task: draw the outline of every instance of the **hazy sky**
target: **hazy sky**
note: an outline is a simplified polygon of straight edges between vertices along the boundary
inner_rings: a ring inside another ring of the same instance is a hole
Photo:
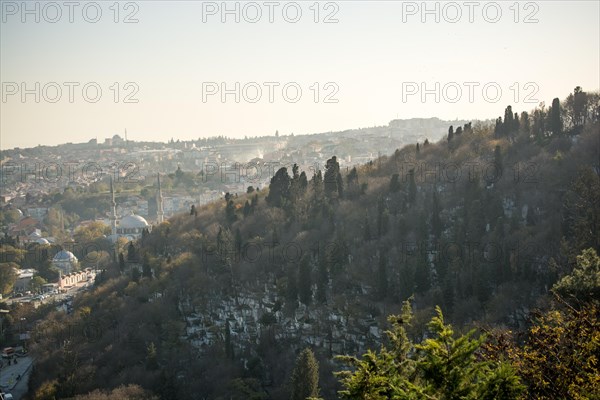
[[[393,118],[422,117],[495,119],[509,103],[515,111],[530,110],[541,100],[549,104],[554,96],[562,99],[578,84],[588,91],[600,88],[600,6],[598,1],[474,2],[427,2],[428,15],[422,2],[386,1],[292,2],[202,2],[198,1],[76,2],[73,7],[62,2],[27,2],[26,7],[34,12],[24,13],[22,2],[2,1],[0,70],[2,89],[0,124],[2,149],[102,139],[127,130],[129,139],[166,141],[172,137],[186,139],[217,135],[240,137],[270,134],[311,133],[387,124]],[[221,98],[221,83],[232,93]],[[239,85],[239,103],[235,103],[236,81]],[[431,91],[422,99],[422,87]],[[127,16],[136,23],[123,23]],[[124,102],[127,96],[138,103]],[[23,88],[32,92],[22,97]],[[224,15],[224,7],[234,12]]]

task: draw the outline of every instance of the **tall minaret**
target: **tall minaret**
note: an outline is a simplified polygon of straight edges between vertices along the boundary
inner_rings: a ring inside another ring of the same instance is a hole
[[[110,218],[111,220],[111,233],[113,238],[116,238],[117,232],[117,221],[116,204],[114,191],[112,175],[110,178],[110,187],[112,206],[112,213]]]
[[[161,224],[164,220],[163,199],[160,181],[160,173],[157,173],[158,188],[156,202],[157,200],[157,224]]]

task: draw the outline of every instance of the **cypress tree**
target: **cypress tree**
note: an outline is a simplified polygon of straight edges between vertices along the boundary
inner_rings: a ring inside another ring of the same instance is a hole
[[[550,115],[550,129],[553,135],[558,135],[562,133],[563,129],[561,114],[560,100],[558,98],[554,98],[552,104]]]
[[[148,257],[145,253],[143,260],[142,267],[142,276],[146,278],[152,278],[152,272],[149,261]]]
[[[119,269],[121,273],[124,272],[125,268],[125,261],[123,253],[119,253]]]
[[[291,400],[305,400],[310,397],[314,397],[318,396],[318,372],[319,366],[313,352],[309,348],[305,348],[297,358],[295,367],[292,374],[291,385]]]
[[[343,193],[343,181],[341,177],[339,164],[335,155],[331,159],[327,160],[326,164],[326,168],[324,178],[324,191],[326,196],[331,200],[337,199],[342,197]]]

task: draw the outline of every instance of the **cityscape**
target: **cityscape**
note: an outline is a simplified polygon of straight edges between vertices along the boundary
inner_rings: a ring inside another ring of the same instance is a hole
[[[189,400],[600,399],[600,29],[599,1],[431,2],[393,1],[238,2],[182,1],[49,2],[0,0],[0,400]]]

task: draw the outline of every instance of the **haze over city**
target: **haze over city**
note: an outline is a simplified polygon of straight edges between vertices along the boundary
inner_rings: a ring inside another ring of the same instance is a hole
[[[572,81],[564,72],[580,77],[578,84],[589,91],[600,88],[598,1],[547,1],[514,5],[500,1],[499,6],[435,3],[423,8],[420,2],[356,1],[329,3],[299,3],[300,17],[295,7],[274,6],[259,2],[249,8],[243,3],[197,2],[192,1],[119,3],[119,8],[100,2],[100,17],[95,7],[71,6],[48,7],[33,3],[2,1],[0,72],[3,85],[1,129],[1,148],[23,147],[85,141],[121,133],[127,128],[130,139],[164,141],[171,138],[190,139],[219,135],[234,137],[295,133],[302,134],[384,125],[394,118],[435,117],[448,120],[496,118],[498,105],[529,110],[543,101],[549,104],[554,94],[572,90]],[[94,83],[88,94],[95,98],[96,86],[102,91],[96,104],[87,101],[81,91],[87,83]],[[204,83],[217,83],[220,92],[203,98]],[[221,101],[221,83],[234,92],[238,81],[239,104],[232,93]],[[252,81],[258,84],[263,94],[255,104],[256,87],[243,87]],[[38,104],[33,93],[21,98],[24,90],[36,91],[35,83],[40,82]],[[54,82],[59,86],[63,96],[53,104],[57,87],[43,87]],[[293,82],[287,100],[282,93],[282,87]],[[302,92],[298,102],[291,102],[297,86]],[[273,101],[269,102],[269,88],[264,83],[273,82]],[[431,93],[422,101],[421,83]],[[487,101],[482,88],[493,83]],[[65,82],[72,82],[72,103]]]

